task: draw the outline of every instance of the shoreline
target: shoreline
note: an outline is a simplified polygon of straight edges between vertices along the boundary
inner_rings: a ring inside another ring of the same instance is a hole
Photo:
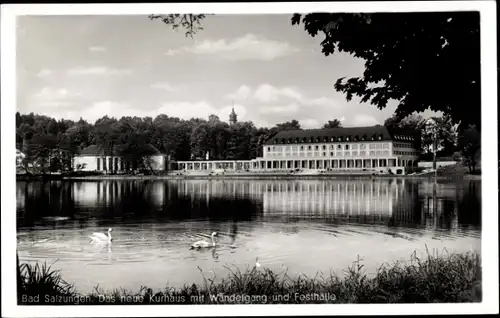
[[[414,255],[408,261],[392,264],[383,264],[372,277],[363,268],[362,261],[358,258],[345,272],[345,276],[341,277],[332,272],[326,276],[307,277],[302,274],[293,277],[287,276],[287,271],[277,272],[256,265],[243,271],[229,269],[228,276],[216,281],[203,275],[205,284],[186,284],[182,287],[167,286],[158,290],[142,286],[139,291],[129,291],[122,289],[107,290],[96,287],[92,293],[79,293],[73,285],[63,280],[59,271],[52,269],[44,263],[32,265],[28,263],[18,264],[18,305],[105,305],[202,304],[275,304],[332,303],[340,304],[353,303],[444,303],[482,302],[482,294],[481,255],[477,252],[439,254],[428,252],[420,258]]]
[[[370,180],[393,179],[428,180],[482,180],[481,175],[453,175],[447,176],[421,175],[379,175],[357,174],[301,174],[292,174],[275,173],[271,174],[236,174],[214,175],[122,175],[109,175],[77,176],[47,175],[32,176],[16,175],[16,181],[65,180],[69,181],[74,180],[98,181],[107,180],[223,180],[227,179],[234,180]]]

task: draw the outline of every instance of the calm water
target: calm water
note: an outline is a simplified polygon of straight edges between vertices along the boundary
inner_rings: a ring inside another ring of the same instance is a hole
[[[62,272],[64,278],[82,292],[91,291],[96,284],[106,289],[123,288],[137,290],[142,285],[160,289],[167,285],[181,286],[185,283],[202,282],[201,269],[206,276],[226,277],[226,265],[253,266],[257,259],[263,266],[279,270],[286,267],[290,276],[302,273],[313,277],[318,271],[326,274],[332,271],[340,274],[360,256],[369,274],[383,263],[409,259],[414,250],[425,252],[425,244],[431,249],[457,251],[480,250],[481,230],[481,182],[473,181],[432,183],[427,181],[393,180],[260,181],[240,180],[209,181],[193,180],[179,181],[17,182],[17,204],[18,250],[21,261],[47,261]],[[189,250],[190,244],[213,231],[219,232],[218,247],[207,251]],[[88,236],[96,231],[105,232],[109,227],[113,228],[113,243],[111,247],[101,247],[90,244]]]

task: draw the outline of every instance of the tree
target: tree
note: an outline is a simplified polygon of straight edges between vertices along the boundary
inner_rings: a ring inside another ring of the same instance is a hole
[[[156,118],[154,122],[154,132],[152,138],[152,144],[156,147],[163,153],[170,157],[179,160],[186,160],[190,158],[190,149],[189,140],[191,133],[191,127],[188,126],[186,122],[177,120],[179,118],[164,118],[160,119]]]
[[[180,26],[185,29],[185,36],[193,38],[193,37],[199,30],[203,30],[203,27],[201,25],[201,21],[207,16],[204,14],[175,14],[155,15],[153,14],[148,17],[152,20],[159,19],[164,23],[171,26],[173,30],[177,30]]]
[[[458,146],[465,160],[465,163],[468,167],[470,172],[475,172],[477,162],[480,157],[481,143],[481,135],[479,131],[474,126],[470,126],[459,134],[458,142]]]
[[[390,99],[400,102],[395,113],[402,118],[414,112],[421,112],[428,109],[450,115],[454,123],[460,123],[460,129],[464,129],[473,123],[480,132],[481,117],[480,110],[481,101],[479,12],[431,12],[413,13],[328,13],[294,14],[291,21],[293,25],[298,25],[302,22],[306,31],[313,37],[322,32],[326,38],[321,42],[323,55],[327,56],[336,52],[345,52],[365,61],[365,68],[362,77],[338,78],[334,86],[337,91],[344,93],[348,102],[355,96],[360,97],[362,102],[369,102],[380,109],[384,109]]]
[[[384,125],[389,128],[399,128],[407,130],[415,131],[420,133],[424,127],[425,123],[425,119],[420,115],[416,114],[412,114],[408,116],[402,118],[395,114],[385,120]]]
[[[251,158],[263,157],[263,152],[262,148],[264,144],[268,139],[271,135],[271,133],[269,129],[265,128],[260,128],[253,131],[252,134],[249,147],[250,147],[249,156]]]
[[[209,115],[209,120],[208,120],[211,124],[215,124],[219,122],[220,122],[220,118],[216,115],[213,114]]]
[[[19,112],[16,112],[16,127],[19,127],[21,123],[21,116]]]
[[[75,155],[79,154],[81,150],[89,145],[89,138],[90,132],[92,128],[87,122],[81,122],[75,123],[71,126],[63,133],[60,136],[58,143],[58,147],[62,155],[61,162],[63,168],[69,170],[71,169],[71,160]]]
[[[114,146],[118,137],[116,131],[117,125],[116,127],[117,120],[114,118],[109,118],[108,116],[104,116],[96,121],[94,128],[90,137],[92,141],[91,144],[96,144],[102,151],[104,155],[111,155],[114,151]]]
[[[55,136],[46,134],[44,135],[36,135],[26,144],[25,153],[25,157],[23,161],[25,168],[28,172],[30,166],[34,166],[41,169],[40,170],[44,173],[51,162],[52,157],[54,156],[54,152],[57,148],[57,141]]]
[[[437,149],[432,149],[437,151],[441,155],[445,156],[452,155],[456,149],[457,137],[457,131],[455,126],[452,122],[450,116],[444,116],[440,117],[434,117],[426,121],[422,129],[422,143],[424,148],[427,152],[431,152],[431,148],[436,142]],[[435,143],[436,136],[437,138]]]
[[[191,159],[197,158],[204,158],[206,153],[208,152],[211,158],[214,154],[213,146],[210,134],[211,128],[207,123],[203,123],[199,125],[192,131],[190,139],[190,145],[192,157]]]
[[[453,161],[454,161],[458,164],[462,162],[462,156],[461,152],[457,151],[453,153],[452,156]]]
[[[229,125],[226,123],[220,122],[209,126],[209,133],[211,144],[210,153],[213,159],[222,160],[228,157],[229,149],[228,144],[230,137]]]
[[[298,121],[294,119],[292,121],[288,121],[284,123],[278,124],[275,127],[277,131],[277,132],[287,130],[300,130],[301,128],[301,127]]]
[[[412,134],[416,139],[415,147],[421,151],[424,144],[425,144],[424,135],[425,119],[420,115],[414,113],[406,117],[402,118],[396,114],[386,119],[383,125],[391,130],[402,130],[406,133]]]
[[[228,154],[228,159],[239,160],[244,160],[250,158],[251,147],[253,130],[255,129],[253,123],[249,122],[239,122],[229,127]]]
[[[330,120],[326,123],[323,126],[324,129],[329,128],[341,128],[342,126],[341,122],[337,119],[333,119],[335,120]]]
[[[33,127],[26,123],[21,122],[17,127],[16,130],[16,148],[22,150],[22,148],[26,140],[30,140],[34,134],[35,132],[33,128]]]

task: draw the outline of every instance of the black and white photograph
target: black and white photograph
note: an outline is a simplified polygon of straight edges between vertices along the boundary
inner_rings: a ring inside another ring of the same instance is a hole
[[[76,316],[241,315],[460,313],[498,313],[498,176],[496,44],[496,3],[492,1],[377,2],[104,4],[2,4],[2,317]]]

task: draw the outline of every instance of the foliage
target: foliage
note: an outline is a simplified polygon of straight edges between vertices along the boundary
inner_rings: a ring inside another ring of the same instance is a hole
[[[480,130],[481,117],[480,110],[481,101],[479,12],[443,12],[399,13],[326,13],[294,14],[291,20],[293,26],[302,23],[306,31],[314,37],[321,32],[325,37],[321,43],[323,55],[327,56],[336,52],[344,52],[365,61],[365,69],[361,77],[343,78],[336,79],[335,89],[345,94],[348,101],[355,96],[360,97],[362,102],[369,102],[380,109],[384,109],[390,99],[398,101],[396,113],[399,117],[405,117],[414,112],[421,112],[428,109],[450,115],[454,123],[460,123],[460,129],[465,129],[472,123]]]
[[[475,172],[477,163],[480,158],[481,152],[481,135],[475,126],[470,126],[459,134],[458,141],[459,147],[463,156],[465,160],[465,165],[469,168],[469,172]]]
[[[51,274],[49,279],[41,279],[33,280],[29,287],[33,291],[39,290],[37,284],[41,284],[40,288],[54,294],[69,293],[73,295],[88,298],[80,304],[165,304],[165,299],[174,304],[186,304],[193,303],[216,304],[225,303],[218,295],[238,295],[257,296],[249,300],[239,299],[229,300],[229,303],[398,303],[437,303],[478,302],[482,301],[481,280],[482,280],[480,255],[476,253],[459,253],[431,254],[427,250],[427,256],[421,259],[414,253],[409,262],[397,262],[391,265],[383,264],[374,275],[368,275],[363,269],[362,261],[359,257],[345,272],[343,277],[331,272],[327,277],[319,273],[314,278],[301,275],[291,277],[285,267],[279,272],[263,267],[247,268],[243,271],[236,267],[226,266],[228,276],[219,280],[215,276],[211,278],[204,277],[204,285],[185,285],[181,288],[167,287],[163,290],[158,291],[142,286],[138,293],[125,290],[106,291],[97,286],[92,293],[85,295],[78,294]],[[335,295],[335,299],[316,299],[312,296],[307,299],[296,296],[314,294]],[[47,283],[54,285],[53,289],[45,287]]]
[[[427,120],[415,113],[405,117],[401,117],[396,114],[386,119],[384,125],[389,128],[397,128],[415,132],[421,136],[420,142],[420,146],[423,151],[421,159],[423,160],[433,158],[433,149],[434,143],[437,143],[438,149],[438,156],[451,156],[457,149],[457,130],[449,115],[447,115],[440,117],[434,117]]]
[[[416,114],[412,114],[402,118],[395,114],[385,120],[384,125],[389,128],[400,128],[405,129],[412,130],[416,132],[420,132],[424,127],[425,123],[425,119],[420,115]]]
[[[341,128],[342,126],[341,122],[337,119],[333,119],[335,120],[330,120],[322,126],[324,127],[322,128]]]
[[[461,153],[457,151],[458,152],[454,152],[452,155],[452,158],[455,162],[460,163],[462,160],[462,155]]]
[[[51,266],[44,262],[41,266],[38,262],[34,265],[29,263],[18,265],[18,296],[24,295],[25,296],[32,297],[40,295],[61,296],[68,296],[76,294],[73,286],[62,279],[59,271],[51,269]]]
[[[301,128],[300,123],[296,120],[291,120],[293,121],[288,121],[284,123],[276,125],[276,129],[279,133],[279,131],[290,130],[300,130]]]
[[[17,146],[26,156],[22,163],[26,171],[33,173],[64,170],[81,170],[82,167],[71,167],[71,158],[90,145],[96,145],[103,154],[108,155],[112,154],[122,156],[135,169],[148,169],[149,164],[147,158],[158,151],[174,160],[189,160],[193,158],[205,159],[208,152],[210,159],[244,160],[262,156],[261,146],[270,137],[280,131],[290,129],[300,129],[300,123],[296,120],[279,124],[271,128],[258,128],[251,122],[238,122],[230,126],[214,115],[210,115],[208,120],[197,118],[185,120],[161,114],[155,118],[125,117],[118,119],[105,116],[91,124],[81,119],[77,122],[66,120],[57,121],[49,117],[31,113],[24,115],[16,112],[16,136]]]
[[[148,169],[148,156],[159,152],[174,160],[189,160],[194,158],[205,159],[208,152],[210,159],[244,160],[262,156],[262,145],[271,137],[283,130],[302,129],[297,119],[282,123],[270,128],[262,127],[258,128],[251,122],[238,122],[233,125],[226,124],[213,114],[208,120],[197,118],[185,120],[161,114],[155,118],[125,117],[118,119],[105,116],[91,124],[81,119],[76,122],[68,120],[57,121],[52,118],[31,113],[24,115],[16,113],[17,146],[25,155],[21,165],[29,173],[42,173],[50,171],[64,171],[81,170],[82,167],[71,167],[71,158],[90,145],[97,145],[104,154],[114,153],[125,158],[135,168]],[[438,155],[451,156],[455,151],[460,150],[471,170],[476,164],[480,146],[480,133],[475,129],[468,129],[461,133],[461,140],[456,148],[457,133],[449,117],[435,118],[435,125],[424,124],[422,116],[414,114],[403,118],[394,116],[386,120],[385,126],[421,130],[423,148],[428,150],[433,140],[433,129],[437,129],[440,145],[443,149]],[[328,122],[322,127],[334,127],[341,124],[337,119]]]
[[[175,14],[155,15],[153,14],[148,17],[152,20],[159,19],[164,23],[171,26],[174,31],[181,27],[186,30],[184,36],[193,38],[193,36],[199,31],[204,29],[201,25],[201,21],[207,16],[204,14]]]
[[[422,138],[422,143],[424,148],[427,152],[431,152],[431,147],[437,146],[437,150],[441,156],[451,156],[456,149],[457,139],[457,130],[450,117],[446,115],[441,117],[434,117],[427,121],[423,127]]]

